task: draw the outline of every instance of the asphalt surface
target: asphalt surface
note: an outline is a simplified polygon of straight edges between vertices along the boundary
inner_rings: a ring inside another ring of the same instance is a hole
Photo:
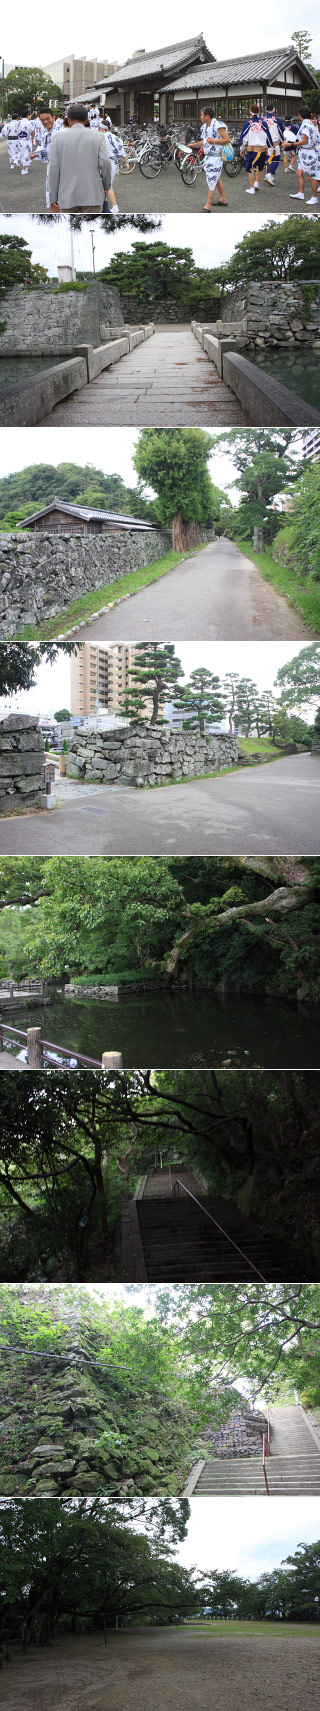
[[[81,643],[85,641],[148,639],[155,641],[198,639],[251,640],[311,639],[313,633],[261,575],[258,569],[232,542],[223,538],[209,544],[198,553],[184,561],[158,581],[116,604],[79,632]],[[113,591],[117,598],[117,584]]]
[[[186,186],[174,164],[170,165],[151,181],[142,175],[138,166],[130,173],[117,173],[115,181],[115,191],[121,212],[170,212],[195,213],[203,210],[207,192],[204,171],[199,174],[193,187]],[[223,180],[230,212],[244,213],[251,220],[253,209],[265,218],[276,213],[291,213],[296,207],[300,211],[310,213],[306,200],[311,193],[311,184],[306,190],[304,203],[291,203],[290,194],[298,188],[296,176],[292,171],[285,175],[282,161],[272,187],[262,179],[259,192],[252,196],[247,195],[249,179],[244,169],[233,179],[223,172]],[[27,176],[21,176],[20,168],[10,169],[7,144],[0,141],[0,212],[45,211],[46,166],[41,161],[33,161]],[[228,211],[219,206],[217,192],[212,215],[225,218]]]
[[[246,425],[248,419],[234,394],[219,376],[216,367],[201,349],[188,323],[178,324],[157,324],[153,335],[113,365],[102,372],[98,378],[56,405],[49,415],[42,420],[42,428],[64,425],[121,425],[137,427],[143,425],[159,426],[195,424],[205,426]]]
[[[283,854],[320,855],[320,763],[316,756],[300,754],[252,768],[244,768],[237,772],[157,789],[140,789],[68,783],[59,797],[63,805],[51,811],[2,819],[0,826],[0,854],[79,855],[182,855]]]

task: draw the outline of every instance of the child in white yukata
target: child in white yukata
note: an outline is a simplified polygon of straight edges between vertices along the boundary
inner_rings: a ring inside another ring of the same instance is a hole
[[[313,122],[310,116],[310,109],[305,106],[299,110],[300,129],[297,134],[298,154],[297,170],[299,190],[295,193],[291,193],[290,199],[304,200],[305,180],[305,173],[311,179],[312,185],[315,181],[315,175],[317,170],[319,133],[317,119]],[[310,202],[314,204],[317,199],[313,190]]]
[[[206,204],[204,206],[204,211],[211,212],[215,189],[218,188],[219,194],[219,206],[229,206],[222,181],[223,158],[221,145],[230,143],[230,137],[223,121],[218,121],[215,117],[211,108],[201,110],[201,135],[204,145],[204,168],[208,188]]]
[[[19,122],[18,119],[12,119],[5,122],[2,128],[1,137],[7,140],[10,167],[12,170],[19,165],[20,152],[19,152],[18,129]]]

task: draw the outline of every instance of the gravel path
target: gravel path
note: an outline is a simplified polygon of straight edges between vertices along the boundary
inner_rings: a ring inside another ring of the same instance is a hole
[[[220,1637],[213,1633],[175,1630],[140,1630],[130,1633],[110,1633],[106,1649],[101,1636],[69,1638],[57,1643],[56,1647],[33,1653],[6,1667],[2,1677],[1,1711],[74,1711],[280,1711],[317,1711],[319,1679],[319,1636],[286,1635],[268,1630],[262,1635],[253,1628],[251,1634]]]

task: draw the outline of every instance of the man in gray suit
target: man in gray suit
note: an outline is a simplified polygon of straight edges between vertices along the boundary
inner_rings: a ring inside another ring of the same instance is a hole
[[[73,103],[68,109],[67,115],[68,125],[57,132],[52,138],[50,153],[48,180],[50,204],[53,212],[66,211],[71,212],[76,211],[100,214],[108,191],[111,185],[111,165],[104,132],[89,127],[86,108],[79,103]]]

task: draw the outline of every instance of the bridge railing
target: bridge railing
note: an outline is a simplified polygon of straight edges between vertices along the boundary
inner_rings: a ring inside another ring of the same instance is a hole
[[[76,1059],[77,1064],[84,1064],[95,1068],[107,1070],[115,1069],[120,1070],[124,1067],[121,1053],[115,1052],[103,1052],[101,1061],[79,1052],[72,1047],[67,1048],[43,1038],[41,1027],[30,1028],[26,1031],[9,1026],[0,1018],[0,1052],[4,1045],[22,1041],[27,1041],[28,1067],[35,1069],[44,1068],[49,1064],[52,1052],[58,1059],[65,1060]]]
[[[177,1177],[172,1189],[172,1194],[179,1193],[181,1187],[184,1193],[199,1207],[202,1213],[215,1227],[220,1233],[221,1237],[225,1239],[236,1251],[245,1262],[255,1273],[264,1284],[267,1281],[256,1265],[248,1257],[229,1234],[213,1216],[185,1184]],[[222,1245],[222,1256],[224,1260],[224,1250]]]

